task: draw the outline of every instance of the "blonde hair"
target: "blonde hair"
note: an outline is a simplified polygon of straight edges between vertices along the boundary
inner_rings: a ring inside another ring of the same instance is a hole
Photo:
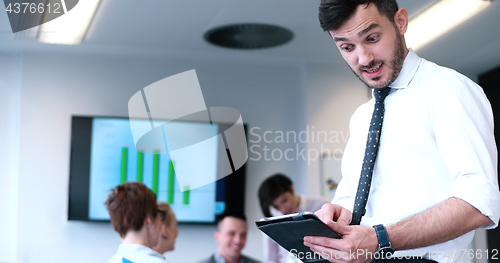
[[[164,225],[169,226],[170,226],[173,220],[173,216],[175,215],[169,204],[164,202],[157,202],[158,208],[160,210],[161,210],[165,211],[166,215],[164,220],[162,222]]]

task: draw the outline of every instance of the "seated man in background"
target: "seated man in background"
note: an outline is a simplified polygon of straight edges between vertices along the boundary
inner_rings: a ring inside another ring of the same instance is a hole
[[[216,252],[208,258],[199,262],[200,263],[260,263],[257,261],[241,254],[241,251],[244,247],[246,243],[247,229],[246,217],[241,214],[224,213],[219,216],[217,224],[217,230],[214,235],[216,243],[218,244],[218,248]]]
[[[162,255],[166,252],[174,250],[175,241],[178,234],[177,224],[177,220],[174,211],[170,207],[168,203],[162,202],[157,202],[158,207],[158,211],[161,211],[165,213],[165,216],[163,220],[161,225],[158,239],[158,244],[151,248]]]
[[[268,217],[307,211],[314,212],[320,209],[325,203],[329,203],[329,200],[325,197],[307,197],[303,195],[296,195],[295,192],[292,181],[286,176],[282,174],[275,174],[266,179],[260,186],[258,193],[260,204],[264,216]],[[286,262],[289,257],[288,251],[280,246],[264,234],[264,258],[266,263],[281,263]]]
[[[160,229],[166,212],[158,210],[155,194],[142,183],[138,182],[127,182],[117,186],[109,195],[105,203],[109,212],[111,222],[116,232],[118,232],[123,239],[115,255],[110,259],[109,263],[121,263],[125,262],[146,263],[166,263],[164,256],[151,248],[158,243]]]

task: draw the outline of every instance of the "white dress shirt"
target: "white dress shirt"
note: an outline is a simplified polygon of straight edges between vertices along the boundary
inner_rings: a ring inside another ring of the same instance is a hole
[[[124,258],[131,262],[138,263],[166,263],[165,257],[161,254],[148,247],[142,245],[136,244],[120,244],[120,245],[116,254],[112,256],[108,263],[123,263],[123,258]]]
[[[267,235],[263,234],[264,243],[264,262],[269,263],[286,262],[290,260],[290,255],[288,251],[279,245],[270,238]],[[299,195],[300,199],[299,205],[296,212],[302,212],[309,211],[313,213],[320,209],[323,205],[329,201],[327,198],[321,196],[315,197],[307,197],[303,195]],[[271,206],[270,208],[270,212],[272,216],[279,216],[284,214],[279,211]]]
[[[390,225],[428,209],[452,197],[463,199],[489,218],[495,223],[485,228],[495,228],[498,224],[500,213],[500,195],[497,176],[497,151],[493,131],[493,117],[491,107],[481,87],[466,77],[453,70],[440,66],[419,57],[411,49],[405,60],[400,74],[391,86],[391,90],[385,101],[385,113],[379,149],[374,169],[371,187],[365,213],[360,225],[371,226],[379,224]],[[375,102],[373,98],[355,111],[350,122],[350,137],[345,149],[342,165],[343,178],[339,185],[332,203],[338,204],[351,211],[353,207],[364,155],[370,121]],[[453,240],[443,243],[419,249],[398,252],[400,256],[407,252],[436,253],[429,255],[439,262],[463,262],[461,251],[458,258],[446,257],[444,253],[467,248],[474,235],[474,230]]]

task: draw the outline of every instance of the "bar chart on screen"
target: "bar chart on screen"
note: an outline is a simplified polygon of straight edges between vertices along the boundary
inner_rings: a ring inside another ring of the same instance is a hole
[[[129,147],[121,147],[120,172],[120,184],[129,181],[136,181],[145,183],[144,180],[144,153],[140,151],[136,151],[136,177],[131,180],[128,180],[128,157]],[[174,202],[175,178],[174,162],[171,158],[168,162],[166,200],[162,200],[172,205]],[[152,170],[152,175],[151,190],[158,196],[159,192],[160,176],[160,155],[159,151],[155,151],[153,155]],[[189,202],[189,186],[183,186],[183,204],[188,206]]]
[[[160,150],[156,150],[151,154],[146,154],[135,148],[133,139],[131,134],[129,120],[108,118],[94,118],[92,129],[91,164],[90,171],[89,218],[96,220],[105,220],[109,219],[104,203],[110,190],[123,182],[140,181],[150,188],[156,195],[158,201],[169,203],[175,212],[178,219],[193,222],[203,222],[213,220],[215,208],[216,182],[192,189],[188,181],[194,182],[206,176],[212,176],[216,179],[217,169],[217,141],[206,147],[212,147],[213,155],[204,156],[204,165],[199,167],[191,167],[192,172],[189,180],[183,180],[184,185],[179,185],[173,164],[189,166],[189,163],[176,163],[176,157],[169,154],[160,154]],[[179,125],[211,125],[204,123],[179,123]],[[141,122],[145,125],[152,125],[146,120],[132,120],[136,122]],[[213,129],[217,129],[216,124]]]

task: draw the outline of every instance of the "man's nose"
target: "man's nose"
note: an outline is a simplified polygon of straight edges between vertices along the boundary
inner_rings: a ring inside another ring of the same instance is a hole
[[[234,239],[234,242],[239,245],[239,244],[243,243],[243,240],[244,238],[238,235],[236,235]]]
[[[357,50],[358,52],[358,63],[362,66],[366,66],[364,67],[370,66],[370,65],[374,59],[374,58],[370,50],[362,46],[358,46]]]

